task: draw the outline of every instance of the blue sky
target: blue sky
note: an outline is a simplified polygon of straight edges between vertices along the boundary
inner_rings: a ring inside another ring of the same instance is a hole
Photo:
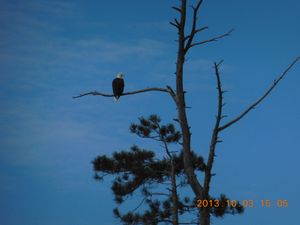
[[[128,125],[140,116],[157,112],[167,123],[176,116],[175,108],[169,96],[156,93],[146,93],[122,98],[117,104],[110,98],[88,97],[74,100],[70,97],[82,92],[96,90],[111,93],[111,81],[117,72],[124,71],[127,90],[174,85],[174,78],[176,50],[176,32],[168,23],[176,14],[170,8],[179,1],[139,1],[135,0],[125,1],[118,0],[106,1],[14,1],[0,0],[0,189],[0,219],[4,225],[68,225],[119,224],[112,216],[113,202],[109,182],[99,183],[94,181],[91,162],[97,155],[110,153],[116,150],[127,149],[134,143],[146,147],[158,147],[148,142],[143,142],[128,132]],[[277,1],[264,0],[244,1],[231,0],[227,1],[204,1],[199,20],[201,24],[210,26],[199,40],[223,33],[232,28],[236,29],[233,35],[220,41],[193,49],[188,56],[186,67],[187,104],[193,107],[188,111],[193,135],[192,147],[206,158],[216,110],[216,91],[212,63],[224,59],[221,74],[225,89],[229,91],[225,96],[227,114],[231,119],[258,97],[283,70],[300,52],[300,2],[295,0]],[[248,210],[241,216],[227,216],[223,219],[214,220],[214,224],[274,225],[285,224],[296,225],[300,198],[298,192],[300,188],[299,169],[300,110],[299,99],[300,67],[298,63],[268,99],[244,119],[222,134],[223,143],[218,146],[212,192],[216,195],[223,192],[233,199],[273,200],[284,199],[289,200],[289,207],[285,209],[274,206],[267,209],[257,206]]]

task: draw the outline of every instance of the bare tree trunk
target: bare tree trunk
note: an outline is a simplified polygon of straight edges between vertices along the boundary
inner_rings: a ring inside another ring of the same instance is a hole
[[[189,183],[191,186],[195,195],[200,197],[202,194],[202,188],[199,182],[196,177],[191,161],[190,157],[191,147],[190,149],[191,144],[190,139],[191,141],[191,135],[186,113],[185,96],[185,92],[183,86],[183,76],[185,57],[185,36],[184,32],[186,20],[186,0],[182,0],[181,9],[181,18],[178,30],[178,38],[179,36],[178,45],[178,49],[176,67],[176,93],[177,101],[176,101],[178,113],[178,117],[182,133],[183,145],[183,153],[185,172],[188,178]]]
[[[200,211],[200,224],[203,225],[209,225],[210,223],[210,212],[209,208],[205,207],[207,208],[202,208]]]
[[[192,166],[190,154],[191,152],[191,136],[190,129],[187,118],[186,113],[185,95],[183,78],[185,57],[186,52],[185,43],[185,34],[186,12],[186,0],[181,0],[181,10],[180,8],[181,15],[180,22],[178,25],[178,48],[176,66],[176,100],[178,115],[179,120],[182,134],[183,146],[183,154],[184,168],[190,185],[195,195],[203,200],[203,189],[197,178],[194,170]],[[201,213],[200,224],[203,225],[210,225],[209,210],[204,209]]]

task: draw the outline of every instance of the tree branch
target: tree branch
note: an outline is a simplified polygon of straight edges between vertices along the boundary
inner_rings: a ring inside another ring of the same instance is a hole
[[[167,88],[155,88],[157,87],[151,88],[147,88],[130,92],[126,92],[121,95],[121,96],[130,95],[146,92],[155,91],[165,92],[170,94],[174,98],[172,90],[170,86],[167,86]],[[112,94],[107,94],[96,91],[91,91],[93,92],[89,92],[81,94],[77,96],[72,97],[74,98],[78,98],[83,97],[89,95],[97,96],[110,97],[114,97],[114,95]]]
[[[299,59],[300,61],[300,56],[298,56],[284,71],[277,79],[275,79],[273,83],[261,97],[251,105],[244,111],[238,116],[234,119],[219,128],[219,131],[221,131],[229,127],[240,120],[241,119],[246,115],[260,103],[268,96],[277,85],[286,75],[291,68],[296,64]]]
[[[174,6],[171,8],[179,12],[180,13],[182,13],[182,10],[179,8]]]
[[[227,32],[219,36],[214,37],[207,40],[202,41],[200,42],[192,43],[189,48],[199,45],[211,42],[218,41],[218,40],[230,35],[234,30],[235,29],[232,29]]]
[[[193,9],[193,19],[191,31],[188,39],[187,39],[188,41],[185,47],[185,51],[186,53],[189,48],[190,48],[195,34],[199,32],[204,29],[199,29],[195,28],[197,27],[197,17],[198,11],[203,1],[204,0],[198,0],[198,2],[196,6],[197,7],[192,7]]]
[[[217,82],[218,98],[218,110],[215,124],[211,139],[210,149],[209,152],[209,156],[207,161],[207,165],[205,169],[204,190],[206,197],[210,196],[209,195],[209,189],[210,181],[212,176],[211,172],[214,160],[215,154],[215,149],[218,142],[218,138],[220,122],[223,116],[222,117],[223,101],[223,95],[224,91],[222,89],[221,81],[219,71],[219,66],[222,62],[222,61],[219,63],[214,63],[215,73]]]
[[[144,202],[147,198],[147,197],[148,196],[144,197],[140,203],[131,211],[134,212],[142,206]]]
[[[169,22],[170,24],[174,26],[178,29],[180,29],[180,25],[181,25],[179,21],[178,23],[178,21],[175,17],[174,22]]]
[[[198,29],[195,29],[194,33],[196,36],[196,34],[205,30],[208,29],[208,26],[205,26]],[[187,40],[192,36],[189,35],[187,36],[186,36],[184,40],[186,41]]]

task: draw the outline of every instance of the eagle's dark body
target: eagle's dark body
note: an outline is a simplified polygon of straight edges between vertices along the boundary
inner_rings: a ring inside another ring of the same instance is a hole
[[[118,77],[114,79],[112,83],[113,92],[114,94],[115,100],[118,100],[122,94],[124,90],[124,81],[122,77]]]

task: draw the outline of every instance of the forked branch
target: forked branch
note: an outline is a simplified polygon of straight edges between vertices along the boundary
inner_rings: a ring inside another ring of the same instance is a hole
[[[204,0],[198,0],[198,2],[196,6],[192,6],[193,12],[193,17],[192,26],[191,30],[190,35],[189,35],[184,39],[187,39],[187,43],[185,49],[185,53],[189,49],[193,41],[195,34],[205,29],[207,29],[207,27],[201,28],[202,29],[197,29],[197,19],[198,11],[203,1]]]
[[[298,56],[284,71],[277,79],[275,79],[273,83],[262,96],[245,110],[239,115],[237,117],[226,124],[220,127],[219,126],[219,131],[221,131],[229,127],[237,122],[250,112],[252,110],[266,98],[278,84],[286,75],[291,68],[296,64],[299,59],[300,61],[300,56]]]
[[[177,19],[174,19],[174,22],[170,22],[170,24],[178,29],[180,29],[181,24],[179,23]]]
[[[196,34],[205,30],[208,29],[208,26],[205,26],[194,30],[193,34],[196,35]],[[186,36],[184,40],[186,41],[190,39],[191,35],[191,34],[187,36]],[[187,48],[188,44],[187,46],[186,44],[186,50]]]
[[[234,30],[235,29],[230,29],[230,30],[223,34],[209,39],[203,41],[192,43],[189,47],[187,46],[189,48],[199,45],[205,44],[206,43],[218,41],[218,40],[230,35]]]

